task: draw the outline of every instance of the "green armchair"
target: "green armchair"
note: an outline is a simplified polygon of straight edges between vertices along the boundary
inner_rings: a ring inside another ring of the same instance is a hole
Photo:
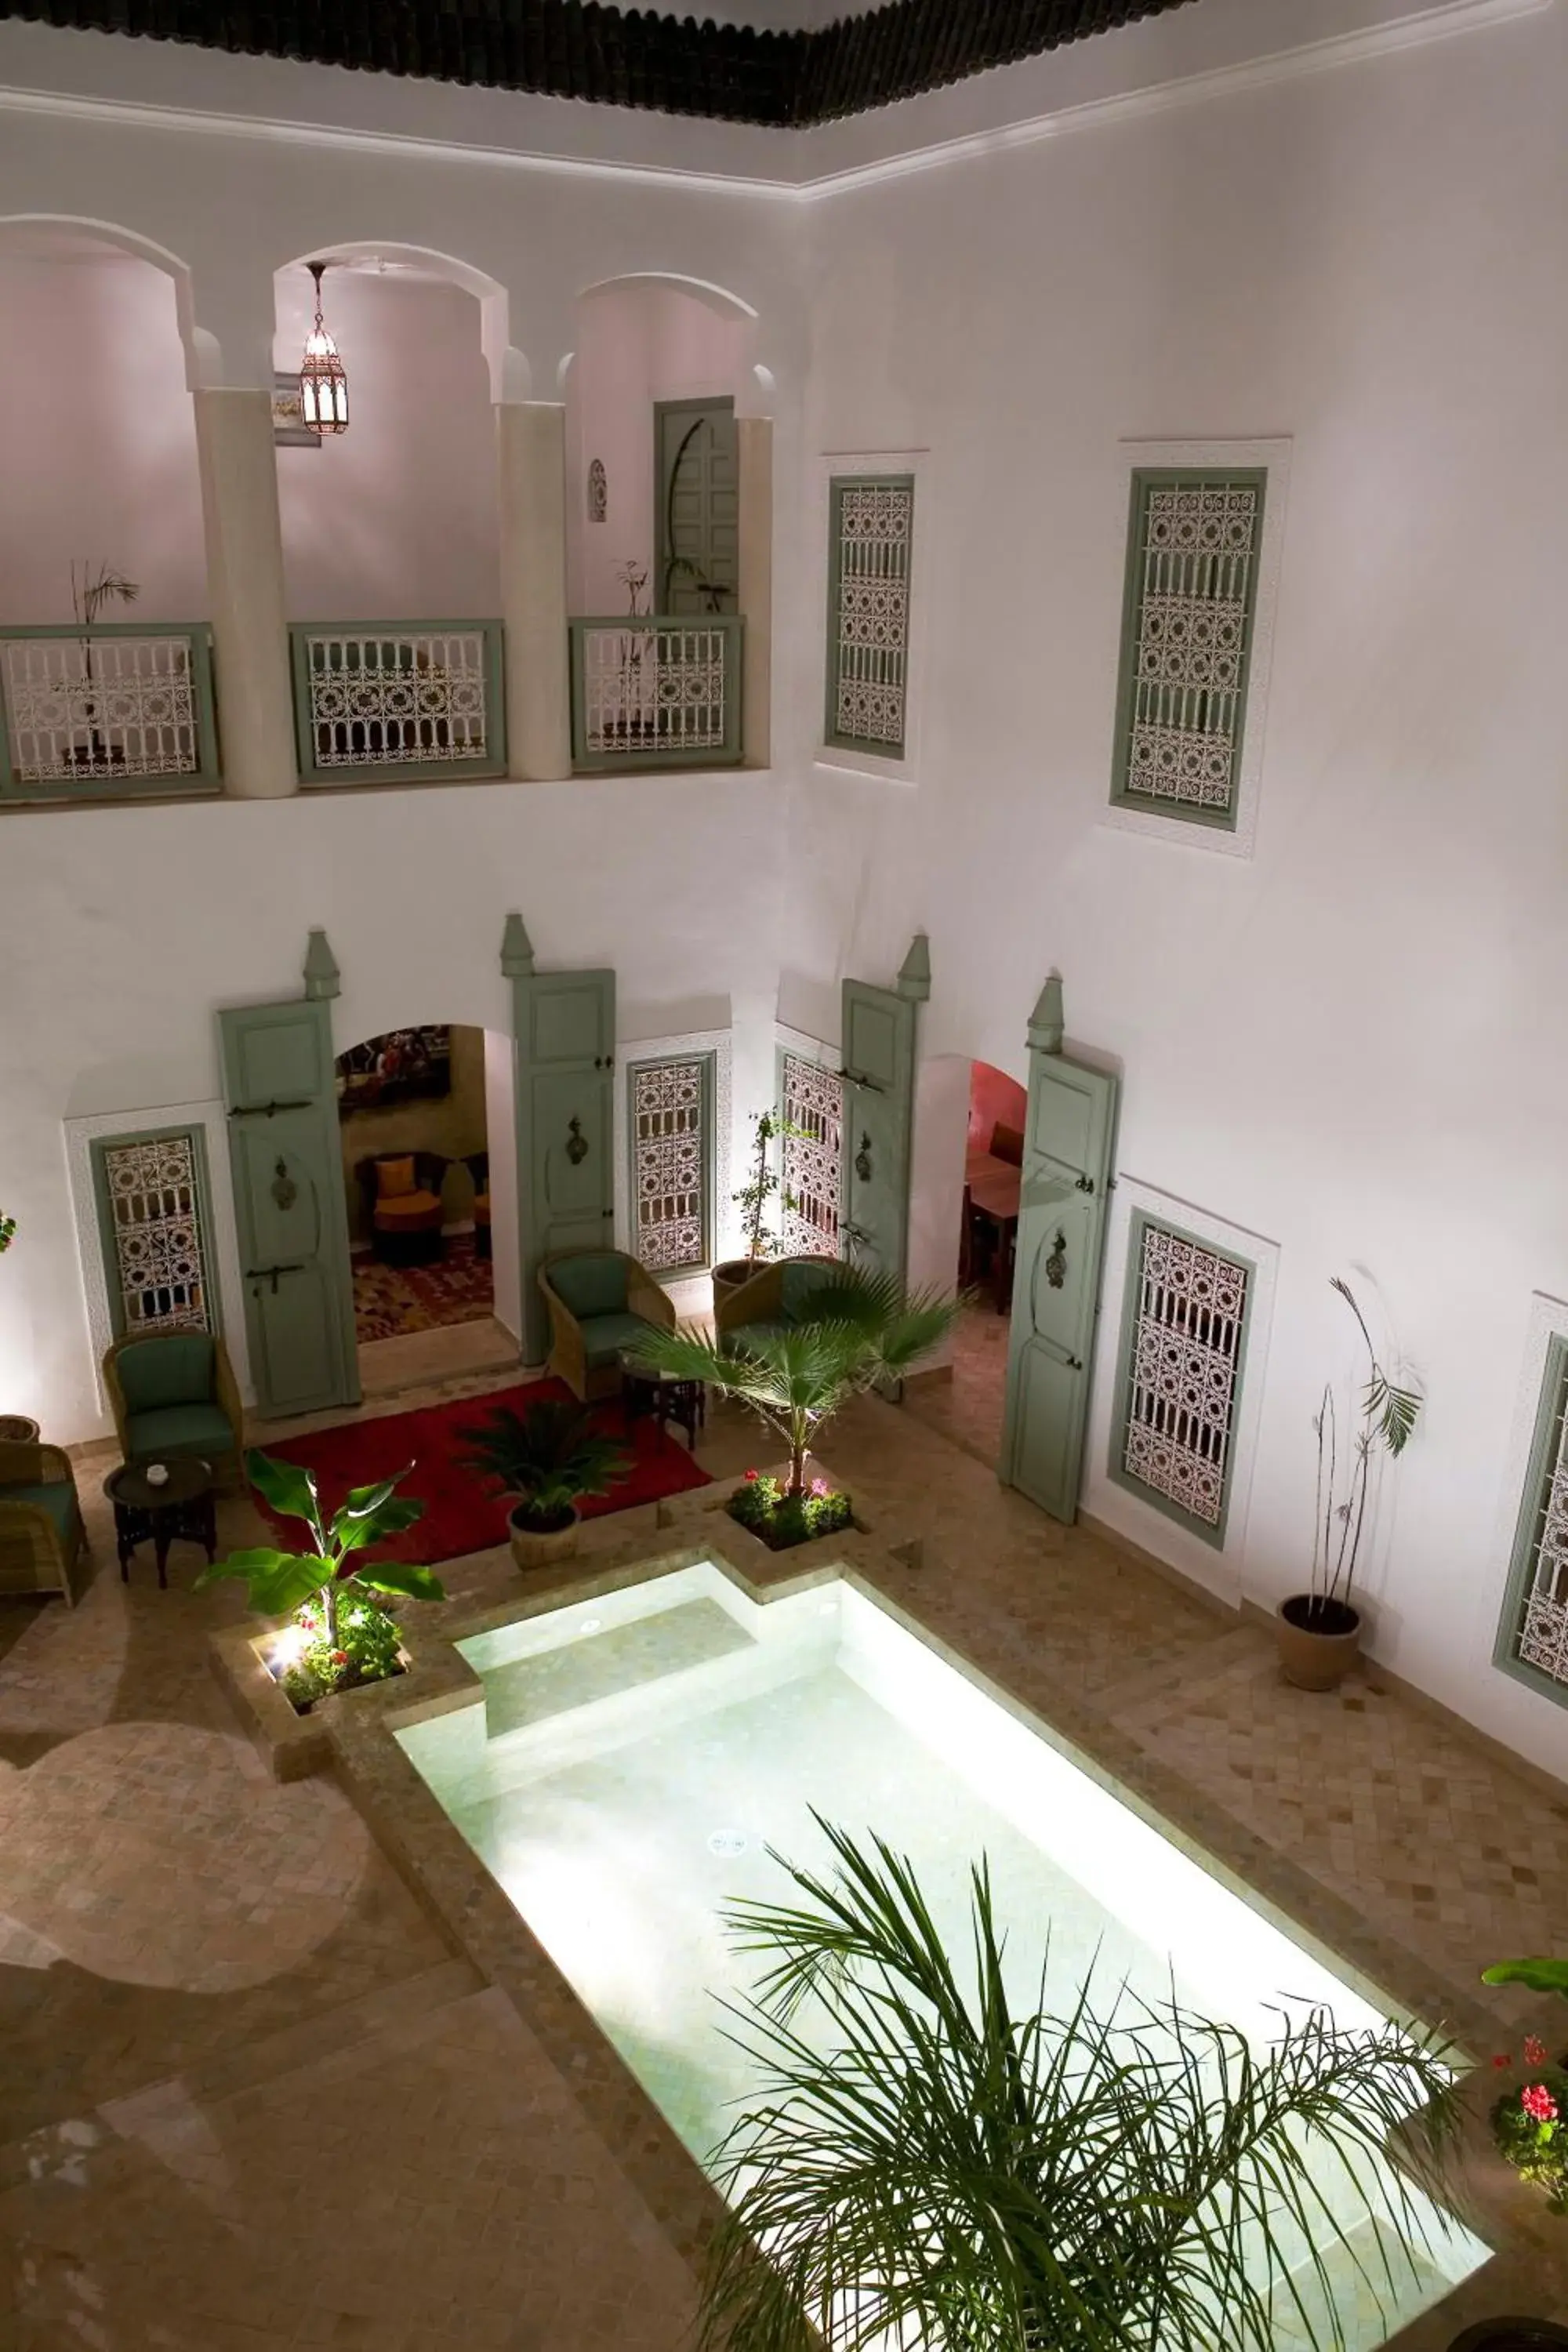
[[[841,1261],[822,1256],[802,1255],[766,1262],[743,1282],[728,1290],[715,1289],[715,1336],[721,1345],[744,1339],[750,1334],[771,1335],[795,1328],[801,1321],[801,1306],[826,1284],[845,1271]]]
[[[103,1360],[103,1376],[123,1457],[128,1464],[195,1455],[237,1480],[242,1443],[243,1413],[237,1384],[221,1339],[200,1331],[174,1331],[121,1339],[110,1349]]]
[[[68,1606],[74,1603],[72,1574],[84,1545],[84,1528],[69,1458],[58,1448],[32,1442],[0,1442],[0,1594],[59,1591]]]
[[[617,1360],[620,1350],[632,1347],[648,1327],[671,1330],[677,1322],[674,1307],[660,1284],[633,1257],[614,1248],[558,1253],[542,1261],[538,1277],[552,1325],[549,1368],[584,1402],[617,1391],[621,1383]]]

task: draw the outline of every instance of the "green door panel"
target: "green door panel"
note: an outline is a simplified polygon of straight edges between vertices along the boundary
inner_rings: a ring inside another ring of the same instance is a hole
[[[916,1003],[894,992],[847,979],[842,989],[844,1108],[841,1238],[849,1262],[904,1277],[907,1271],[910,1169],[913,1106]]]
[[[258,1413],[265,1418],[357,1403],[360,1397],[347,1223],[328,1003],[301,1001],[225,1011],[218,1014],[248,1350]]]
[[[739,557],[739,482],[738,446],[732,400],[656,403],[656,559],[654,611],[671,615],[738,611]]]
[[[520,1243],[525,1357],[540,1363],[548,1352],[548,1319],[536,1279],[541,1261],[557,1251],[612,1245],[614,1230],[613,1104],[616,979],[613,970],[529,973],[513,979],[518,1138]]]
[[[1106,1217],[1117,1095],[1115,1077],[1032,1046],[1000,1477],[1068,1525],[1076,1519],[1104,1253]]]

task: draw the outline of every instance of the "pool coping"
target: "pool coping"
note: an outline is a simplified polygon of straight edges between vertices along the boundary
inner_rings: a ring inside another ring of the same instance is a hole
[[[922,1536],[892,1497],[866,1500],[862,1528],[790,1552],[775,1553],[723,1513],[733,1478],[587,1528],[577,1554],[521,1577],[503,1547],[458,1563],[463,1589],[404,1618],[409,1671],[304,1719],[326,1738],[333,1769],[382,1847],[445,1937],[508,2000],[555,2064],[600,2137],[682,2258],[697,2267],[724,2209],[716,2190],[497,1882],[484,1869],[395,1737],[400,1727],[480,1698],[484,1684],[456,1644],[500,1627],[709,1560],[756,1605],[843,1578],[1007,1711],[1118,1797],[1226,1886],[1373,1999],[1411,2018],[1442,2019],[1473,2064],[1463,2086],[1466,2130],[1444,2202],[1495,2252],[1487,2263],[1384,2344],[1384,2352],[1445,2352],[1453,2334],[1479,2318],[1537,2308],[1544,2286],[1568,2308],[1568,2229],[1504,2166],[1492,2147],[1486,2116],[1498,2087],[1488,2059],[1500,2030],[1493,2014],[1137,1742],[1134,1736],[1064,1688],[1051,1696],[1049,1713],[1009,1686],[1005,1660],[985,1661],[955,1645],[920,1611]],[[1559,2032],[1554,2004],[1543,2003],[1542,2021]]]

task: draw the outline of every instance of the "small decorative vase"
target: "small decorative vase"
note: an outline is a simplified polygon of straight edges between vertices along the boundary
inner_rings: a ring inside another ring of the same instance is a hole
[[[40,1435],[40,1426],[37,1420],[19,1414],[0,1415],[0,1443],[37,1444]]]
[[[1280,1603],[1277,1614],[1277,1638],[1283,1678],[1295,1687],[1321,1693],[1337,1689],[1358,1655],[1362,1625],[1360,1612],[1348,1603],[1297,1593]]]
[[[532,1528],[524,1521],[521,1507],[509,1516],[509,1540],[515,1566],[524,1572],[571,1555],[576,1548],[580,1528],[580,1516],[574,1506],[563,1524],[546,1529]]]

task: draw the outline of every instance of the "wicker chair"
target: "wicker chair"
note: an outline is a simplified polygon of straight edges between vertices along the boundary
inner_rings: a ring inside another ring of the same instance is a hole
[[[223,1340],[203,1331],[174,1331],[121,1339],[103,1357],[103,1379],[124,1460],[129,1464],[194,1455],[208,1462],[225,1483],[239,1484],[239,1457],[243,1444],[243,1408]]]
[[[70,1461],[62,1449],[37,1443],[0,1442],[0,1594],[58,1591],[69,1607],[74,1601],[72,1573],[85,1542],[84,1528]]]
[[[822,1256],[802,1255],[766,1262],[744,1281],[730,1289],[715,1289],[714,1314],[716,1337],[721,1344],[744,1336],[749,1328],[770,1334],[793,1328],[799,1318],[797,1310],[805,1298],[845,1270],[841,1261]]]
[[[556,1253],[543,1261],[537,1276],[552,1323],[549,1369],[584,1401],[618,1392],[621,1378],[617,1359],[622,1349],[633,1346],[646,1328],[674,1328],[676,1309],[662,1286],[633,1256],[612,1248]]]
[[[376,1258],[392,1265],[421,1265],[439,1260],[445,1250],[442,1192],[449,1163],[444,1156],[424,1151],[388,1152],[362,1159],[355,1171],[363,1196],[364,1218]]]

